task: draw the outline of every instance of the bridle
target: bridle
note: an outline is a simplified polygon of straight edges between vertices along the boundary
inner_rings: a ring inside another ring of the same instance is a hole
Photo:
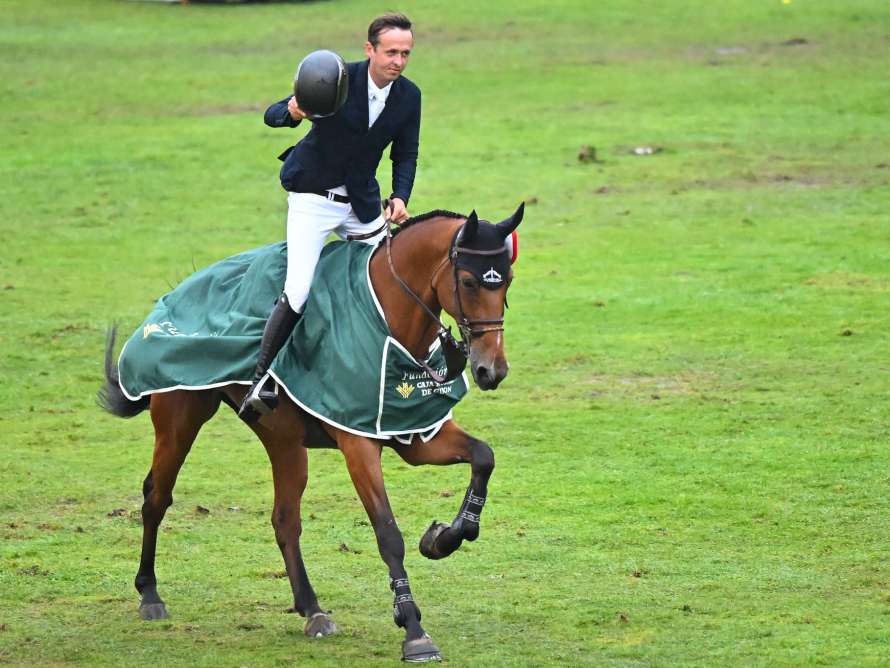
[[[455,235],[447,258],[441,262],[439,266],[432,276],[430,283],[433,289],[435,279],[439,270],[449,261],[452,265],[455,301],[457,302],[459,318],[457,324],[463,340],[470,342],[473,336],[477,336],[488,332],[504,330],[504,318],[471,320],[466,317],[463,307],[459,288],[457,259],[460,254],[483,256],[492,256],[507,253],[506,249],[477,250],[460,245],[466,223],[463,224]]]
[[[466,222],[462,224],[452,240],[448,255],[443,259],[432,274],[430,280],[430,289],[436,294],[435,281],[445,264],[450,262],[453,274],[455,300],[458,308],[458,315],[456,321],[461,338],[458,342],[452,334],[450,329],[397,274],[393,263],[391,250],[392,236],[389,219],[385,223],[385,243],[388,262],[391,273],[401,287],[439,326],[437,334],[445,357],[447,370],[444,376],[433,369],[425,362],[415,357],[415,362],[422,367],[435,382],[441,384],[455,379],[465,368],[473,337],[491,332],[504,330],[504,318],[469,320],[464,311],[459,287],[457,259],[460,254],[491,256],[507,252],[507,249],[479,250],[462,246],[461,242]]]

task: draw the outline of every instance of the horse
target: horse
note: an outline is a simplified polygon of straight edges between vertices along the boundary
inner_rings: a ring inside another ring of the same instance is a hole
[[[409,465],[470,464],[470,481],[458,512],[451,524],[433,522],[421,538],[420,553],[431,559],[446,558],[465,542],[477,540],[489,480],[496,464],[489,444],[465,431],[449,418],[428,443],[415,434],[408,445],[393,439],[375,439],[338,429],[308,413],[283,394],[276,410],[250,426],[265,448],[273,470],[274,502],[270,521],[282,555],[294,599],[293,610],[305,618],[304,633],[310,637],[325,637],[338,631],[335,621],[320,605],[306,571],[301,552],[301,498],[307,483],[307,448],[335,448],[341,451],[352,481],[373,528],[381,558],[388,569],[395,624],[405,630],[401,659],[412,662],[441,661],[441,652],[421,624],[421,611],[411,590],[404,564],[405,544],[388,501],[381,464],[382,447],[390,447]],[[439,210],[413,218],[389,235],[374,251],[369,264],[370,281],[393,337],[419,361],[437,338],[465,353],[458,374],[468,358],[473,379],[481,390],[495,390],[508,373],[503,337],[506,296],[512,277],[512,258],[506,263],[507,274],[495,289],[489,284],[493,270],[483,273],[489,262],[515,251],[510,241],[524,213],[522,204],[514,214],[496,225],[479,219],[475,212],[467,216]],[[179,389],[130,399],[120,390],[118,366],[112,356],[116,334],[112,328],[105,345],[105,380],[97,395],[100,406],[115,416],[129,418],[149,409],[155,435],[151,467],[143,483],[143,540],[135,587],[140,596],[139,613],[144,621],[168,618],[167,606],[160,597],[154,568],[159,526],[171,504],[175,480],[201,427],[214,416],[222,402],[237,411],[248,388],[236,383],[208,389]],[[462,342],[458,344],[438,318],[443,310],[453,317],[460,330]],[[450,371],[454,354],[446,354]]]

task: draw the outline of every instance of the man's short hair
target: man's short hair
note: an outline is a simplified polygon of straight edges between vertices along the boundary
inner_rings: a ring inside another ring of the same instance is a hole
[[[379,42],[379,37],[381,33],[387,30],[395,28],[412,31],[412,24],[409,18],[401,13],[390,12],[378,17],[373,20],[368,29],[368,41],[376,48]]]

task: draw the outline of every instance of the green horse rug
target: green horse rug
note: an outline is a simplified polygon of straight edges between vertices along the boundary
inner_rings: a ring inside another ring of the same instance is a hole
[[[417,433],[425,441],[433,437],[469,389],[465,374],[446,384],[437,384],[392,336],[370,281],[369,264],[374,248],[366,243],[339,241],[326,245],[317,267],[303,317],[270,369],[283,391],[302,409],[341,430],[376,438],[395,438],[406,443]],[[119,358],[120,388],[131,401],[153,393],[182,389],[201,390],[235,383],[250,384],[265,322],[283,287],[286,270],[286,244],[281,242],[241,253],[200,270],[158,300],[154,309],[124,345]],[[436,341],[425,362],[440,373],[445,373],[445,361]]]

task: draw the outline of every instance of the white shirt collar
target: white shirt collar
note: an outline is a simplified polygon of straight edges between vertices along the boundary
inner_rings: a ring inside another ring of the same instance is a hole
[[[381,88],[378,87],[373,80],[369,71],[368,76],[368,96],[369,100],[376,99],[385,103],[391,90],[392,82],[389,82],[385,87]]]

